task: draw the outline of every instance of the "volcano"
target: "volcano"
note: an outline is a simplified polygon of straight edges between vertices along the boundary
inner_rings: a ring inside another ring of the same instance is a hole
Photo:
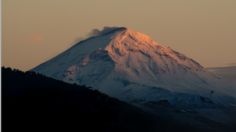
[[[148,36],[125,27],[115,27],[109,28],[107,27],[88,38],[79,42],[67,50],[44,63],[31,70],[65,82],[73,83],[95,87],[100,91],[109,95],[125,101],[134,103],[155,102],[166,100],[171,104],[196,105],[203,105],[207,103],[211,103],[217,101],[218,95],[221,95],[220,90],[216,89],[214,84],[219,78],[208,72],[202,65],[190,58],[168,47],[160,45]]]

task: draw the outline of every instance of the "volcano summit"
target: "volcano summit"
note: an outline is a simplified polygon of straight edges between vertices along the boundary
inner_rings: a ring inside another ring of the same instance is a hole
[[[148,36],[124,27],[119,27],[115,28],[104,28],[104,30],[98,32],[93,36],[79,42],[64,52],[44,63],[31,70],[58,79],[71,83],[75,83],[98,88],[98,90],[111,96],[129,102],[136,102],[141,103],[153,101],[167,100],[172,104],[184,104],[201,105],[214,101],[219,102],[223,100],[218,98],[224,95],[214,84],[219,78],[210,73],[202,66],[197,62],[176,51],[172,50],[171,48],[160,45]]]

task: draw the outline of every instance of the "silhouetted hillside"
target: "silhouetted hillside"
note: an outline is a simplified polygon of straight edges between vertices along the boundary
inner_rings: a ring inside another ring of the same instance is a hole
[[[31,132],[40,132],[47,131],[54,132],[58,131],[71,132],[75,131],[88,132],[92,131],[111,132],[169,132],[176,131],[187,132],[220,131],[225,130],[224,126],[212,125],[216,128],[208,127],[210,128],[190,126],[188,123],[189,118],[183,118],[189,114],[187,113],[182,115],[184,124],[174,120],[169,116],[158,117],[128,104],[107,96],[97,91],[92,90],[85,86],[81,86],[69,84],[32,72],[22,72],[17,70],[13,70],[9,68],[2,68],[2,128],[3,132],[14,132],[18,131]],[[170,112],[175,110],[164,105],[157,108],[157,112],[161,115],[165,112],[176,116],[182,113]]]
[[[74,131],[92,131],[92,130],[108,132],[129,131],[129,132],[146,131],[155,131],[155,128],[161,129],[160,128],[162,124],[157,125],[151,116],[136,108],[100,93],[89,89],[84,86],[80,86],[68,84],[61,81],[56,80],[31,72],[26,72],[26,73],[16,70],[12,70],[9,68],[2,68],[2,121],[3,132],[24,131],[24,132],[47,131],[55,132],[56,131],[63,131],[67,132]]]

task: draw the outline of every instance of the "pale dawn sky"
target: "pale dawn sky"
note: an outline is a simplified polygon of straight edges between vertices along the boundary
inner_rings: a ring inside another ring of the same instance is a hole
[[[92,29],[96,28],[100,29],[106,26],[125,26],[148,35],[162,45],[168,46],[194,59],[206,67],[213,67],[224,66],[228,64],[236,64],[236,0],[2,0],[2,54],[3,58],[2,65],[20,69],[21,70],[28,70],[47,60],[70,47],[79,39],[85,37]]]

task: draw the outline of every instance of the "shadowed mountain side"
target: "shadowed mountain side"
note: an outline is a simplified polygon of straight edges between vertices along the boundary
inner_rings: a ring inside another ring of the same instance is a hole
[[[95,91],[90,90],[84,86],[71,85],[36,74],[31,72],[25,73],[18,71],[12,71],[9,69],[3,69],[3,130],[8,131],[20,130],[29,131],[55,131],[62,130],[69,131],[84,130],[88,131],[92,130],[111,131],[139,131],[137,130],[144,131],[152,128],[152,120],[141,111],[133,107]]]
[[[159,116],[143,111],[136,107],[112,98],[88,87],[75,85],[76,84],[68,84],[64,82],[50,78],[44,76],[33,72],[23,72],[16,70],[12,70],[9,68],[2,68],[2,117],[2,123],[3,132],[22,131],[26,132],[57,131],[66,131],[70,132],[75,131],[91,131],[114,132],[170,132],[174,131],[189,132],[210,132],[208,131],[220,132],[223,130],[231,131],[229,129],[221,124],[195,116],[192,112],[192,119],[184,118],[185,116],[189,116],[190,112],[181,112],[177,115],[174,108],[168,106],[166,102],[161,102],[155,109]],[[199,125],[191,125],[191,122],[196,122],[193,120],[200,120],[206,127],[199,127]],[[172,120],[173,113],[176,116],[181,116],[181,121]]]
[[[31,72],[26,72],[26,73],[16,70],[12,70],[9,68],[2,68],[3,83],[2,88],[2,122],[3,132],[22,131],[28,132],[47,131],[91,131],[93,130],[107,132],[141,132],[170,131],[176,129],[188,131],[189,126],[179,126],[169,123],[155,116],[146,113],[135,107],[107,96],[96,91],[91,90],[87,87],[64,83],[64,82],[56,80]]]

